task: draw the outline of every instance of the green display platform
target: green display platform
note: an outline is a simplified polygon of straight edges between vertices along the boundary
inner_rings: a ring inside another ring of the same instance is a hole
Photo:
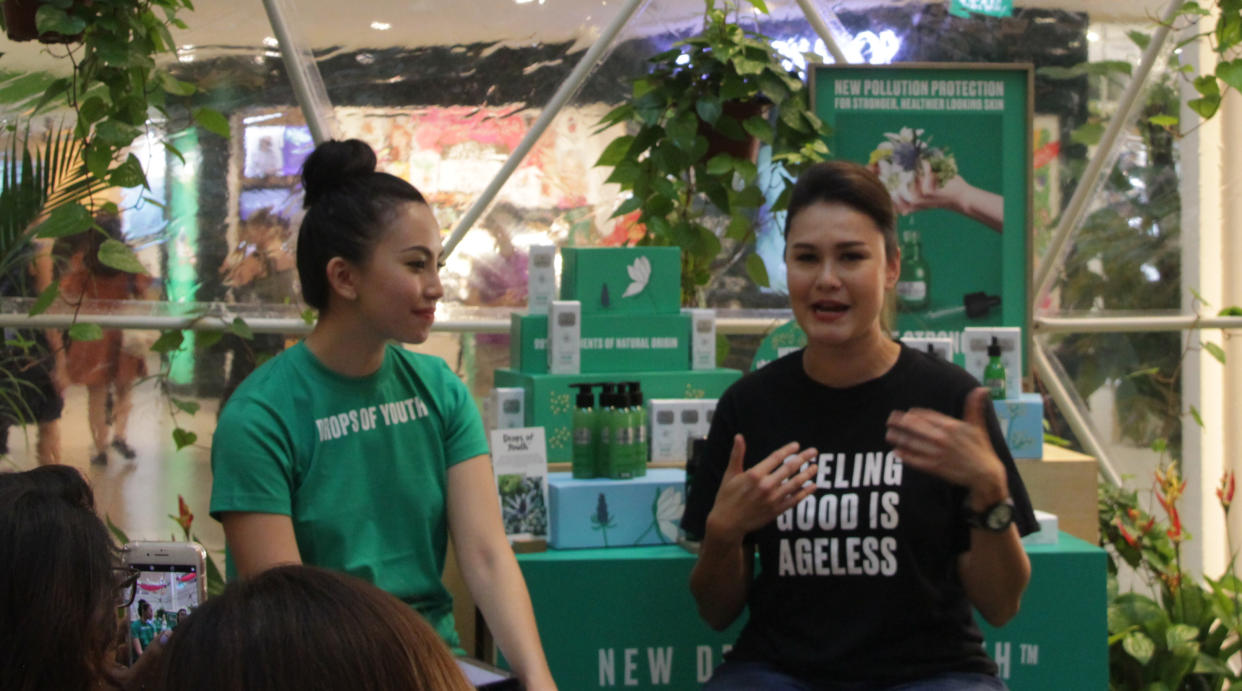
[[[714,632],[698,618],[687,582],[695,557],[677,546],[553,551],[517,555],[533,601],[544,648],[560,689],[696,689],[710,674],[741,629],[740,622],[726,632]],[[1019,616],[1000,630],[983,625],[987,651],[997,660],[1001,675],[1013,691],[1107,689],[1106,564],[1103,550],[1061,532],[1058,544],[1028,547],[1033,573]]]

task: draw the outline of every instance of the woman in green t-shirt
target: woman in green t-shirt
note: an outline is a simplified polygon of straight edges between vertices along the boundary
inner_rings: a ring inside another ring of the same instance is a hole
[[[308,157],[302,172],[306,211],[297,242],[297,265],[304,300],[320,314],[311,335],[250,374],[224,408],[214,438],[212,515],[222,521],[234,567],[243,579],[282,563],[310,563],[359,576],[394,594],[423,614],[449,643],[455,645],[450,598],[440,582],[445,556],[445,534],[451,536],[463,577],[500,647],[528,690],[555,689],[543,652],[524,580],[505,536],[486,441],[479,416],[463,384],[440,359],[410,352],[391,343],[421,343],[427,340],[443,290],[438,273],[443,257],[439,226],[424,197],[408,182],[376,170],[376,155],[364,141],[325,141]]]

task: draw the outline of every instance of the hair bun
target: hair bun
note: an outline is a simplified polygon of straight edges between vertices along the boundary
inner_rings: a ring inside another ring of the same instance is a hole
[[[331,192],[341,189],[375,172],[377,164],[377,158],[372,148],[364,141],[357,139],[329,140],[319,144],[306,160],[302,169],[302,183],[305,194],[304,206],[309,207]]]

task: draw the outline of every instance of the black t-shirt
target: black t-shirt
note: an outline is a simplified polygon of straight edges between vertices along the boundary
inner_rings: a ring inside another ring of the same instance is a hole
[[[748,596],[749,619],[728,659],[765,662],[807,681],[824,684],[840,681],[899,681],[950,672],[997,673],[986,653],[957,571],[957,557],[969,548],[970,532],[964,517],[966,489],[902,465],[884,436],[889,412],[923,406],[961,419],[967,394],[979,384],[970,374],[941,359],[903,346],[896,364],[883,376],[847,389],[834,389],[815,382],[803,372],[801,351],[787,355],[734,383],[719,400],[704,455],[688,497],[682,524],[690,534],[701,535],[730,455],[734,433],[742,433],[746,441],[745,467],[749,468],[790,440],[819,451],[816,493],[748,538],[759,546],[760,565]],[[1038,530],[1028,496],[1004,441],[993,409],[986,407],[991,443],[1006,467],[1020,534]]]

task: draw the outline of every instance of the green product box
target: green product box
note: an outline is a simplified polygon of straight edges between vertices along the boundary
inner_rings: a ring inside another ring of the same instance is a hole
[[[739,370],[718,368],[711,370],[651,371],[635,372],[604,372],[585,374],[531,374],[508,369],[496,369],[494,383],[495,387],[522,387],[525,391],[526,426],[543,426],[546,432],[548,462],[572,462],[572,415],[575,390],[569,386],[574,383],[619,382],[639,381],[645,401],[655,398],[718,398],[742,374]]]
[[[671,314],[680,312],[681,280],[680,247],[635,247],[589,248],[567,247],[561,249],[562,263],[560,299],[581,301],[582,314]]]
[[[632,315],[584,314],[581,319],[580,336],[580,368],[583,373],[685,370],[690,368],[690,339],[691,317],[680,313]],[[515,313],[511,317],[510,346],[510,364],[513,369],[530,374],[547,374],[547,315],[524,315]]]

